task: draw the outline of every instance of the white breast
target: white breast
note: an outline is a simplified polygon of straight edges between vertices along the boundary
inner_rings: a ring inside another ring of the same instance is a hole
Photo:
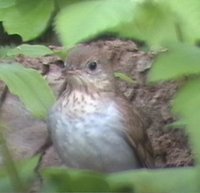
[[[123,131],[123,127],[120,113],[116,107],[116,103],[109,101],[94,100],[91,98],[87,98],[87,102],[83,104],[77,103],[72,107],[73,102],[69,102],[62,111],[56,110],[57,106],[54,109],[50,114],[49,119],[49,128],[56,148],[67,166],[75,168],[89,169],[101,171],[109,171],[109,172],[129,169],[134,168],[138,168],[139,164],[133,150],[126,141],[126,137]],[[80,100],[83,97],[79,94]],[[74,115],[78,115],[75,119]]]

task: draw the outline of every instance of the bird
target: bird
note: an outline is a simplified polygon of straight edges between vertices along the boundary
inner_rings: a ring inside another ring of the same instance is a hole
[[[144,168],[155,168],[152,144],[147,134],[147,126],[140,111],[130,103],[116,87],[116,81],[114,75],[114,65],[108,59],[106,52],[94,46],[84,45],[80,45],[71,50],[65,62],[65,69],[63,73],[65,77],[65,82],[62,87],[62,91],[58,99],[49,112],[48,121],[48,130],[54,146],[64,164],[69,168],[97,171],[98,172],[109,173],[135,169]]]

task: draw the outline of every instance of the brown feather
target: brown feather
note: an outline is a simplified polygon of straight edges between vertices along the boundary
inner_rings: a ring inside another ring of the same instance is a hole
[[[135,149],[136,153],[138,156],[138,158],[144,167],[151,168],[155,167],[154,160],[154,155],[152,146],[146,130],[148,126],[150,121],[143,117],[143,113],[134,107],[130,105],[129,101],[124,98],[125,97],[116,96],[116,100],[119,108],[119,110],[122,114],[124,121],[125,127],[123,128],[127,129],[124,131],[127,137],[127,139],[129,143]]]

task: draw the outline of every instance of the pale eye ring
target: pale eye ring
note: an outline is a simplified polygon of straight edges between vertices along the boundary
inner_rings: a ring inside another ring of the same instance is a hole
[[[97,67],[97,62],[93,61],[94,62],[90,62],[88,65],[89,70],[91,71],[95,71]]]

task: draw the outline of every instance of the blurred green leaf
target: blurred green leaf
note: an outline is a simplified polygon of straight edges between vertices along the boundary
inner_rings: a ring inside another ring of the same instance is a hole
[[[29,160],[25,160],[20,162],[16,164],[17,170],[20,177],[20,179],[24,186],[25,187],[28,189],[32,184],[36,176],[35,175],[34,171],[36,166],[38,162],[38,157],[36,157],[34,158]],[[0,169],[0,192],[5,193],[15,192],[15,188],[11,182],[8,175],[6,168],[3,167],[3,165]]]
[[[145,169],[115,173],[108,175],[106,179],[110,186],[112,191],[117,192],[121,189],[131,187],[135,191],[133,192],[142,193],[165,193],[163,192],[172,193],[192,193],[199,192],[198,186],[195,182],[196,178],[196,169],[192,167],[191,168],[186,168],[161,169],[147,170]]]
[[[13,56],[22,55],[32,57],[39,57],[47,55],[52,55],[53,53],[54,52],[50,50],[47,46],[41,45],[35,45],[23,44],[21,45],[16,47],[8,50],[7,52],[7,56]]]
[[[79,42],[87,39],[111,27],[115,27],[117,25],[121,22],[130,21],[134,13],[135,7],[138,2],[136,1],[126,0],[125,4],[123,0],[98,0],[96,1],[81,1],[77,3],[72,4],[63,9],[58,15],[56,19],[56,30],[59,35],[61,40],[64,45],[71,47],[75,44]]]
[[[65,7],[70,5],[71,4],[77,3],[85,0],[66,0],[68,1],[64,0],[57,0],[57,4],[60,10],[61,9]]]
[[[177,128],[181,129],[186,127],[186,122],[182,119],[179,120],[174,122],[172,122],[172,123],[167,125],[168,128]]]
[[[42,192],[46,193],[53,192],[69,192],[70,190],[70,177],[66,169],[60,168],[50,168],[46,170],[43,173],[44,182],[44,186]]]
[[[13,158],[10,152],[6,141],[3,135],[3,133],[2,129],[4,129],[3,125],[2,127],[1,125],[0,136],[1,150],[1,154],[3,158],[3,165],[5,168],[10,181],[10,183],[15,192],[24,192],[26,188],[24,183],[23,183],[19,174],[19,172],[14,161],[13,162]]]
[[[199,130],[200,124],[199,120],[200,114],[200,79],[199,77],[191,80],[186,83],[177,94],[174,100],[173,109],[173,111],[182,117],[183,117],[187,125],[187,132],[189,133],[190,137],[191,144],[193,145],[194,155],[196,156],[196,160],[199,164],[200,162],[200,150],[199,152],[200,146],[200,142],[199,138],[200,134],[200,128]]]
[[[112,28],[108,31],[120,33],[119,34],[120,36],[139,40],[144,41],[150,45],[150,47],[154,48],[155,49],[160,48],[164,42],[169,41],[173,41],[177,43],[178,39],[176,31],[176,25],[177,19],[174,14],[171,10],[169,6],[165,1],[145,0],[144,1],[140,1],[140,2],[137,7],[138,8],[134,10],[134,16],[131,21],[124,23],[120,23],[117,27],[113,28]]]
[[[86,173],[80,173],[80,175],[73,178],[71,178],[71,181],[70,185],[73,193],[74,192],[111,192],[108,190],[110,190],[107,182],[106,181],[103,177],[103,175],[90,173],[88,172],[89,173],[84,172]]]
[[[0,64],[0,79],[4,81],[8,86],[9,90],[20,98],[27,108],[29,110],[33,113],[33,115],[41,119],[45,119],[47,116],[49,108],[51,107],[55,100],[55,97],[52,91],[45,80],[43,78],[36,70],[25,68],[17,64]]]
[[[10,7],[4,10],[2,16],[0,13],[0,17],[3,21],[3,25],[5,29],[8,34],[18,34],[23,37],[22,38],[24,42],[25,41],[31,40],[35,38],[41,34],[46,28],[49,24],[49,21],[53,13],[54,9],[54,0],[36,0],[32,1],[22,0],[17,0],[15,6]]]
[[[200,78],[194,78],[186,83],[180,90],[176,95],[174,102],[173,108],[174,112],[184,117],[193,116],[199,116],[200,114]]]
[[[15,5],[16,1],[17,0],[0,0],[0,9],[5,8],[11,7],[11,6]]]
[[[200,7],[200,1],[198,0],[189,0],[191,1],[185,0],[169,0],[164,2],[170,6],[170,8],[174,14],[175,13],[176,18],[178,18],[178,22],[179,32],[177,33],[180,33],[182,37],[182,41],[189,43],[193,43],[193,44],[198,40],[200,39],[200,11],[199,13]]]
[[[48,168],[43,174],[45,184],[49,186],[44,192],[108,192],[128,192],[151,193],[149,192],[158,193],[168,192],[173,193],[179,193],[198,192],[198,185],[194,183],[196,176],[196,169],[193,167],[186,168],[160,169],[153,170],[149,170],[145,169],[120,172],[104,175],[92,172],[78,170],[74,170],[65,168]],[[94,190],[92,183],[96,184]]]
[[[149,77],[150,81],[160,81],[173,80],[181,78],[185,76],[191,75],[198,74],[200,73],[200,50],[198,47],[192,46],[185,44],[180,44],[182,43],[178,44],[172,44],[168,47],[168,51],[159,54],[157,57],[149,74]]]
[[[192,150],[192,152],[194,156],[195,164],[197,165],[196,172],[198,176],[200,173],[200,167],[199,169],[200,161],[200,142],[199,138],[200,134],[200,129],[199,117],[200,113],[198,110],[198,112],[194,110],[193,114],[191,115],[188,114],[185,118],[185,120],[187,125],[186,129],[189,136],[189,140]],[[197,175],[197,180],[199,179]],[[197,104],[198,106],[200,105],[198,104]]]
[[[115,77],[127,82],[128,83],[133,84],[136,82],[126,74],[121,72],[115,72],[114,75]]]
[[[21,161],[17,164],[18,169],[20,173],[19,174],[21,178],[25,185],[28,182],[26,181],[32,182],[35,177],[36,173],[35,174],[35,169],[37,165],[39,160],[39,156],[37,156],[33,157],[33,158]]]
[[[0,58],[4,58],[2,59],[8,58],[7,53],[12,49],[14,48],[10,46],[3,46],[1,47],[0,48]]]
[[[62,59],[64,62],[66,59],[68,54],[68,50],[64,48],[62,49],[64,50],[55,51],[52,53]]]
[[[178,1],[180,0],[171,0],[167,1],[159,0],[145,0],[140,2],[135,10],[134,15],[131,21],[125,23],[121,23],[115,28],[111,28],[110,31],[119,33],[123,37],[138,39],[144,41],[149,44],[152,48],[156,49],[162,47],[165,42],[174,42],[174,43],[179,41],[192,44],[196,43],[200,38],[200,0],[194,0],[190,1],[186,0]]]
[[[120,36],[142,40],[148,43],[152,48],[159,48],[166,42],[174,42],[183,41],[189,43],[194,43],[200,39],[200,15],[199,11],[200,9],[200,0],[194,0],[190,1],[186,0],[179,1],[179,0],[160,1],[156,0],[127,0],[126,2],[119,0],[102,0],[100,1],[86,1],[71,3],[71,0],[68,5],[58,16],[56,22],[56,27],[57,31],[60,36],[63,43],[70,46],[87,39],[93,37],[93,36],[106,30],[112,32],[117,32]]]
[[[108,184],[105,180],[105,176],[104,175],[93,172],[77,170],[75,170],[64,168],[53,168],[46,170],[43,175],[44,176],[45,184],[43,191],[43,192],[47,193],[48,192],[96,192],[109,192],[109,188]]]

